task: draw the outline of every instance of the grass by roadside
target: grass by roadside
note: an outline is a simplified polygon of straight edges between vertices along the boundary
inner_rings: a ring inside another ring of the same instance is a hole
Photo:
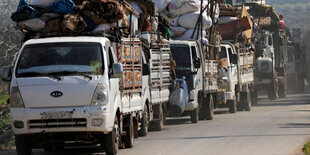
[[[5,94],[6,95],[0,95],[0,105],[7,104],[7,100],[9,99],[9,95]]]
[[[305,144],[302,149],[305,154],[306,155],[310,155],[310,142],[309,142]]]
[[[0,150],[7,150],[14,149],[15,147],[13,132],[12,133],[10,122],[10,117],[9,106],[7,103],[8,98],[9,100],[9,95],[0,95]]]

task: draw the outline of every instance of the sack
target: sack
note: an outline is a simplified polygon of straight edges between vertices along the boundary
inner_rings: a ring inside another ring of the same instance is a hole
[[[178,20],[178,24],[183,27],[190,29],[194,29],[199,17],[200,13],[199,11],[191,13],[190,13],[180,16]],[[202,27],[204,30],[210,28],[212,25],[212,19],[208,16],[206,12],[203,12],[202,19],[203,27]]]
[[[14,22],[18,22],[23,21],[30,19],[39,17],[40,15],[39,11],[35,8],[29,5],[27,1],[25,0],[21,0],[19,3],[18,7],[17,8],[16,12],[12,13],[11,18]]]
[[[93,31],[96,27],[96,25],[91,19],[86,16],[82,16],[84,21],[85,21],[85,22],[87,26],[84,30],[84,32],[88,32]]]
[[[51,6],[53,6],[51,5],[55,2],[61,1],[59,0],[28,0],[29,4],[32,5],[39,6],[47,8]]]
[[[223,16],[219,18],[218,23],[219,24],[224,24],[229,23],[238,19],[237,17]]]
[[[194,1],[189,1],[184,3],[183,3],[181,7],[176,9],[170,9],[169,7],[169,16],[172,17],[180,16],[188,13],[195,12],[200,10],[200,4],[198,2]]]
[[[186,31],[182,36],[174,38],[176,40],[189,40],[193,39],[196,40],[197,38],[197,30],[196,30],[194,35],[192,39],[191,37],[194,31],[194,29],[190,29]],[[203,37],[206,37],[206,31],[203,31]],[[200,39],[201,34],[200,36],[199,34],[198,39]]]
[[[172,37],[173,38],[182,36],[187,30],[186,28],[182,27],[171,27]]]
[[[169,21],[170,25],[175,27],[178,26],[178,17],[177,17],[173,19],[169,19]]]
[[[45,22],[46,22],[52,19],[58,18],[62,15],[55,13],[45,13],[43,14],[42,14],[40,18]]]
[[[21,28],[28,29],[33,32],[37,32],[41,30],[45,27],[46,23],[42,20],[39,18],[35,18],[31,19],[24,21],[18,23],[18,24]]]
[[[75,3],[71,0],[60,0],[62,1],[55,2],[52,4],[53,5],[48,8],[55,13],[57,13],[63,15],[70,13],[72,13],[74,11],[74,7]]]
[[[84,20],[83,17],[78,14],[67,14],[64,16],[63,23],[63,33],[69,33],[67,34],[75,33],[79,33],[83,31],[84,31],[84,30],[87,26],[87,25]]]
[[[117,25],[116,23],[112,24],[101,24],[96,27],[93,31],[94,32],[102,32],[111,30],[111,29]]]
[[[166,10],[168,5],[171,1],[172,0],[152,0],[155,4],[157,9],[158,9],[159,12],[162,12]]]
[[[52,19],[47,22],[46,25],[41,32],[46,33],[61,33],[62,31],[62,22],[61,18],[55,18],[57,19]]]
[[[131,7],[133,7],[138,14],[142,13],[143,11],[138,4],[134,2],[130,2]]]

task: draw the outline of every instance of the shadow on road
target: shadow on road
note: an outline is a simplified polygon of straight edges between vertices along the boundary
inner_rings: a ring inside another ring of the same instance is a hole
[[[278,128],[310,128],[310,123],[289,123],[285,124],[280,124],[280,127]]]
[[[299,94],[293,94],[295,95],[290,95],[289,98],[281,98],[277,100],[273,101],[269,101],[268,99],[260,99],[258,100],[258,104],[254,105],[251,106],[255,107],[270,106],[288,106],[301,105],[305,105],[309,104],[310,106],[310,97],[309,95],[305,96],[302,97],[304,98],[300,98]]]
[[[214,136],[198,137],[183,137],[167,138],[159,138],[145,139],[141,140],[144,141],[151,141],[172,140],[180,140],[178,139],[187,140],[191,140],[208,139],[214,139],[231,138],[241,138],[258,137],[283,137],[300,136],[310,136],[310,134],[272,134],[268,135],[235,135],[219,136]]]

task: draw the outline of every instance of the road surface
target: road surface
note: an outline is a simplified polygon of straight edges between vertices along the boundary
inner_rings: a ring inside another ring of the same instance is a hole
[[[298,94],[294,95],[290,95],[286,98],[277,100],[272,102],[264,98],[260,98],[258,105],[254,106],[251,112],[238,112],[234,114],[227,113],[228,109],[224,109],[216,112],[215,119],[211,121],[201,121],[196,124],[191,124],[189,117],[177,118],[169,118],[168,122],[163,131],[157,132],[151,132],[145,137],[141,137],[135,139],[134,148],[130,149],[119,149],[119,155],[210,155],[289,155],[302,154],[301,148],[306,141],[310,140],[310,94]],[[45,152],[42,150],[33,150],[35,155],[66,155],[71,154],[80,155],[93,154],[100,155],[105,153],[99,150],[95,145],[94,147],[70,148],[63,151],[51,152]],[[0,152],[0,154],[13,155],[16,152]]]

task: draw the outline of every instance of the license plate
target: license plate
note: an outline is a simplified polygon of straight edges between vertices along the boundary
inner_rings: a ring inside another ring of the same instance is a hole
[[[40,115],[42,115],[42,119],[55,119],[68,118],[72,118],[72,112],[68,111],[59,111],[55,112],[44,112]]]

